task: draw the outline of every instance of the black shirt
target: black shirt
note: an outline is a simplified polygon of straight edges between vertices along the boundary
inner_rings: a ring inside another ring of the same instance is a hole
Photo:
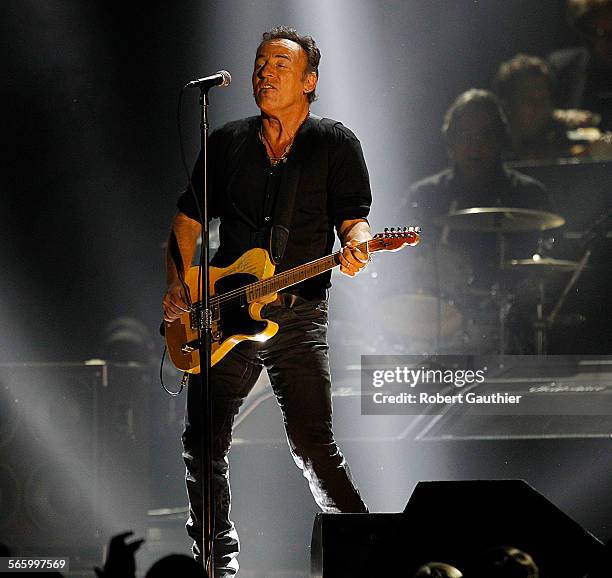
[[[209,218],[220,217],[220,246],[210,264],[221,267],[227,266],[253,247],[269,248],[270,229],[277,214],[277,204],[287,199],[290,182],[297,182],[288,242],[276,272],[280,272],[331,253],[334,242],[334,229],[345,220],[367,217],[371,201],[369,179],[360,144],[356,136],[339,122],[311,115],[299,129],[285,162],[272,166],[259,136],[261,121],[259,116],[231,122],[212,133],[209,142]],[[330,284],[331,271],[301,283],[291,290],[304,296],[321,295]],[[177,204],[180,211],[193,219],[200,220],[193,196],[188,188],[180,197]],[[199,157],[193,172],[194,185],[199,194],[202,184],[201,161]]]
[[[436,218],[445,215],[451,211],[474,207],[485,207],[498,206],[530,209],[554,212],[550,198],[543,184],[536,180],[517,171],[504,167],[500,167],[499,174],[479,189],[467,187],[451,167],[412,185],[404,202],[402,211],[410,221],[423,228],[421,251],[425,253],[435,247],[441,239],[442,228],[435,223]],[[465,231],[450,231],[447,240],[448,245],[471,262],[476,286],[488,287],[497,279],[498,257],[495,234]],[[505,260],[527,258],[531,257],[536,250],[539,233],[515,233],[507,236],[507,243]]]

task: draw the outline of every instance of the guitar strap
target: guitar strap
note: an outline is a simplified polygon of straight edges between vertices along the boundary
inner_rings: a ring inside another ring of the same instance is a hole
[[[316,153],[326,155],[326,151],[321,151],[319,145],[323,142],[323,138],[314,143],[310,142],[317,134],[321,126],[326,123],[332,124],[336,122],[310,113],[294,145],[293,158],[289,157],[281,177],[281,181],[274,213],[273,222],[270,232],[269,253],[274,264],[279,265],[283,257],[289,236],[291,223],[297,190],[300,178],[301,161],[307,158],[309,151],[305,150],[305,146],[318,146]]]
[[[300,174],[300,164],[288,162],[285,167],[281,177],[281,181],[278,196],[274,213],[273,222],[270,232],[269,253],[274,265],[279,265],[284,253],[289,236],[290,230],[290,226]]]

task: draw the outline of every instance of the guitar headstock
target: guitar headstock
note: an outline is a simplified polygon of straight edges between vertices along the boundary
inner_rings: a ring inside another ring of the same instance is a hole
[[[369,243],[369,251],[396,251],[407,245],[414,246],[420,243],[421,227],[385,228],[383,233],[377,233]]]

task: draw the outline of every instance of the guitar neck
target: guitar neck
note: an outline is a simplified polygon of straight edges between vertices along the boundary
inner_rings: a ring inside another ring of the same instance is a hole
[[[340,263],[339,257],[340,251],[332,254],[305,264],[298,266],[281,273],[276,274],[269,278],[248,285],[244,288],[245,290],[247,301],[251,302],[282,290],[332,269]]]

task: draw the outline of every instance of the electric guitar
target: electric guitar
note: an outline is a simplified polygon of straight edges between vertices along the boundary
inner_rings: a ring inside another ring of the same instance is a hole
[[[246,252],[232,264],[225,268],[209,267],[211,346],[211,366],[215,365],[237,344],[246,340],[264,342],[277,333],[279,325],[262,317],[261,312],[263,306],[275,300],[279,291],[334,268],[340,264],[340,251],[277,274],[266,249],[255,248]],[[200,373],[199,347],[201,335],[206,322],[198,288],[199,266],[189,268],[185,276],[185,285],[189,292],[190,310],[171,322],[164,322],[166,344],[170,358],[177,369],[194,374]],[[420,228],[416,227],[402,229],[389,229],[356,246],[363,252],[396,251],[407,245],[414,246],[420,241]]]

